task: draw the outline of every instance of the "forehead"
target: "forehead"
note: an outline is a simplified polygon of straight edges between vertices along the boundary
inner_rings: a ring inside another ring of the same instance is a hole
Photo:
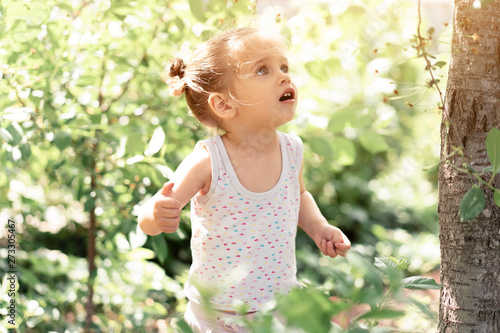
[[[233,48],[232,56],[242,65],[260,61],[265,58],[277,58],[286,60],[286,46],[283,40],[279,37],[275,35],[255,32],[242,39],[240,43]]]

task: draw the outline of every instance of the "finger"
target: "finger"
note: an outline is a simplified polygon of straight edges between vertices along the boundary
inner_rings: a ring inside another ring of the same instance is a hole
[[[156,220],[167,219],[176,219],[180,218],[180,210],[176,208],[159,208],[153,212],[153,216]]]
[[[335,258],[337,255],[335,248],[334,243],[330,241],[328,241],[327,246],[327,255],[331,257],[331,258]]]
[[[166,217],[162,217],[158,219],[157,220],[157,224],[159,228],[176,228],[179,226],[180,222],[180,217],[171,217],[173,218]]]
[[[171,233],[175,232],[178,228],[180,226],[176,225],[178,226],[166,227],[159,227],[160,231],[164,232],[165,233]]]
[[[348,244],[344,243],[335,243],[335,248],[340,251],[346,252],[347,251],[351,248],[351,244],[349,242]]]
[[[155,210],[168,209],[176,209],[180,212],[180,202],[176,199],[168,197],[159,197],[156,201],[154,207]]]
[[[320,246],[318,246],[323,255],[328,255],[327,250],[327,242],[324,238],[319,245]]]
[[[165,196],[171,195],[173,192],[174,183],[172,182],[168,182],[164,184],[161,191],[161,194]]]

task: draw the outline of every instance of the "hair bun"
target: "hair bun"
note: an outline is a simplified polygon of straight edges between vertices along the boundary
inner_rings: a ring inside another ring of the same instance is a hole
[[[172,77],[177,77],[182,80],[184,78],[186,65],[182,59],[180,58],[175,58],[172,62],[169,69],[169,76]]]

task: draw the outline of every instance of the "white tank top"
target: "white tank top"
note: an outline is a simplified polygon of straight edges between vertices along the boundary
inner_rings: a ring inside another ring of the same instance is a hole
[[[234,310],[233,302],[244,302],[249,307],[248,311],[255,311],[274,298],[276,294],[285,294],[298,285],[296,273],[295,241],[300,203],[299,173],[301,168],[303,148],[300,137],[279,132],[282,161],[282,171],[278,183],[270,191],[259,193],[251,192],[244,188],[239,181],[231,163],[221,137],[215,136],[197,143],[206,147],[210,155],[212,170],[212,181],[209,192],[205,195],[197,195],[191,201],[191,219],[192,227],[191,250],[193,259],[185,289],[187,297],[192,301],[202,304],[202,295],[210,295],[211,306],[220,310]]]

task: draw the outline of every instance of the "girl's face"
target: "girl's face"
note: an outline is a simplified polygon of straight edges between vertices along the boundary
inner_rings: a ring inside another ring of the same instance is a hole
[[[231,88],[232,95],[236,103],[239,114],[245,119],[245,123],[249,125],[253,124],[268,127],[278,127],[290,121],[294,115],[298,96],[297,89],[290,76],[287,57],[285,55],[284,47],[275,40],[258,33],[254,33],[248,37],[245,43],[234,55],[240,63],[238,72],[232,81]]]

